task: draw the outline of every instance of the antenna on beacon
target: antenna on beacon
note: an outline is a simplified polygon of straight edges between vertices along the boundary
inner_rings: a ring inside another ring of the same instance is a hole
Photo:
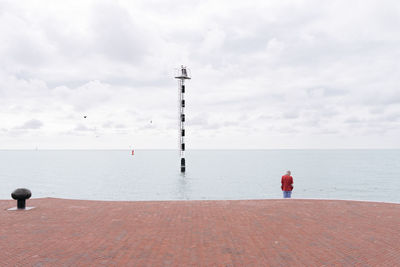
[[[178,81],[179,87],[180,100],[179,104],[180,118],[180,134],[179,132],[180,140],[180,145],[181,167],[181,172],[184,173],[186,169],[185,158],[185,100],[184,96],[185,92],[185,80],[190,79],[188,72],[190,70],[186,68],[186,67],[182,65],[175,77]]]

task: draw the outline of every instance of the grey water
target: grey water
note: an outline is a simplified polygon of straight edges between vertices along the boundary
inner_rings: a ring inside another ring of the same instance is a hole
[[[0,199],[11,199],[10,194],[15,188],[24,187],[31,189],[34,198],[50,197],[95,200],[220,200],[243,199],[272,199],[281,198],[280,179],[286,170],[291,170],[294,180],[293,198],[362,200],[400,203],[400,150],[190,150],[186,152],[187,171],[183,176],[180,172],[179,152],[175,150],[135,150],[135,155],[131,155],[131,151],[121,150],[0,150]]]

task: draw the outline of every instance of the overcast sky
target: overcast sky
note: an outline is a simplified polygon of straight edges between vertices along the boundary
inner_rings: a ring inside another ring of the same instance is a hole
[[[292,1],[277,0],[219,1],[146,0],[140,1],[33,1],[12,1],[0,0],[0,149],[24,149],[149,148],[178,148],[178,86],[173,73],[182,63],[191,70],[192,80],[188,81],[186,95],[187,149],[228,148],[274,149],[287,148],[400,148],[400,2],[380,0]]]

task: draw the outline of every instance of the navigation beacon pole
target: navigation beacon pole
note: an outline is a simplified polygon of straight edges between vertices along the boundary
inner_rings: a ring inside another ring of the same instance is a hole
[[[179,69],[178,75],[174,77],[179,80],[179,84],[180,100],[179,104],[180,116],[180,146],[181,168],[181,172],[184,173],[186,168],[185,159],[185,139],[184,141],[185,133],[185,115],[184,111],[185,107],[185,101],[184,97],[185,89],[185,80],[188,79],[192,79],[188,76],[188,72],[187,68],[182,65],[180,71]]]

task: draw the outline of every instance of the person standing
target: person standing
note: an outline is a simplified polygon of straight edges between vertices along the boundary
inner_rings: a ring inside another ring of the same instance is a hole
[[[290,171],[286,171],[288,172],[286,174],[282,176],[281,183],[281,188],[283,192],[283,198],[291,198],[291,194],[293,189],[293,178]]]

